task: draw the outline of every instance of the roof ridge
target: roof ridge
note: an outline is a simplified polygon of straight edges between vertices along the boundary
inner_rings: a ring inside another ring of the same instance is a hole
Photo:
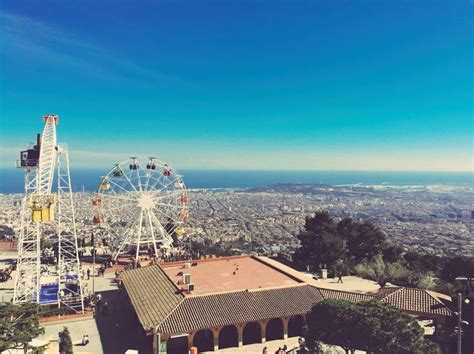
[[[182,293],[182,291],[177,285],[164,270],[159,264],[156,264],[151,267],[156,266],[157,266],[163,274],[164,274],[168,281],[172,283],[174,287],[184,299],[185,296]]]
[[[358,295],[366,296],[371,297],[375,299],[377,297],[373,294],[369,293],[363,293],[352,291],[348,291],[336,289],[327,288],[319,287],[316,286],[311,284],[307,284],[317,289],[321,292],[321,290],[331,291],[341,293],[351,294]]]
[[[244,292],[252,292],[252,293],[256,292],[276,290],[290,288],[302,287],[307,286],[311,286],[310,284],[302,283],[295,283],[297,284],[282,285],[270,287],[261,288],[245,289],[222,291],[215,292],[202,294],[189,294],[184,297],[187,298],[198,298],[208,296],[213,296],[227,294]]]
[[[398,289],[393,291],[387,295],[385,296],[380,297],[379,299],[382,300],[386,299],[397,293],[401,292],[403,289],[407,289],[404,287],[398,287]],[[386,288],[383,288],[379,289],[379,291],[383,289],[384,289]]]
[[[169,314],[165,316],[162,321],[158,323],[155,327],[156,328],[160,327],[168,317],[176,311],[185,301],[187,297],[185,296],[183,296],[183,297],[179,303],[173,308],[173,310],[168,313]]]

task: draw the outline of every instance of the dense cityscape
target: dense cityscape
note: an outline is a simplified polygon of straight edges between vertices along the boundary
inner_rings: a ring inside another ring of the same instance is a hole
[[[389,240],[397,244],[420,252],[449,256],[474,254],[474,241],[473,234],[474,222],[472,208],[474,201],[474,191],[471,187],[427,186],[342,186],[287,184],[282,184],[244,190],[233,189],[225,190],[202,189],[190,191],[190,212],[192,216],[185,224],[183,238],[202,243],[216,243],[234,248],[236,252],[241,253],[272,255],[278,253],[292,253],[299,245],[295,237],[303,227],[305,217],[319,210],[327,210],[335,218],[351,217],[356,220],[371,220],[385,232]],[[95,229],[98,234],[105,233],[92,224],[93,212],[91,201],[94,197],[94,193],[74,193],[78,226],[78,238],[90,241],[91,232]],[[11,231],[5,233],[5,237],[15,237],[19,229],[19,206],[21,202],[21,195],[15,194],[0,195],[0,203],[4,212],[0,218],[0,228]]]

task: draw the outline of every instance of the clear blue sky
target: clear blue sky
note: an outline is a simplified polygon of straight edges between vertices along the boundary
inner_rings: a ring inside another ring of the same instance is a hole
[[[60,114],[59,140],[69,143],[73,165],[81,167],[100,167],[132,155],[157,156],[181,168],[195,168],[363,170],[431,170],[468,171],[473,168],[473,47],[473,1],[386,0],[342,1],[229,1],[29,1],[3,0],[1,4],[0,137],[1,166],[10,166],[17,153],[42,127],[41,116],[47,112]]]

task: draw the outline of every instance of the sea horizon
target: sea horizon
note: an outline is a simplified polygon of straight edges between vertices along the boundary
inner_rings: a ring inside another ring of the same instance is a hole
[[[240,169],[236,170],[220,169],[181,169],[177,171],[182,175],[188,189],[213,189],[252,188],[281,183],[302,183],[340,185],[364,185],[425,186],[434,185],[470,187],[474,185],[474,173],[470,172],[410,171],[357,171],[305,170],[246,170]],[[71,169],[71,177],[74,191],[96,191],[102,176],[106,174],[107,170],[95,168],[83,169]],[[0,168],[0,193],[23,193],[23,173],[22,169],[6,168]]]

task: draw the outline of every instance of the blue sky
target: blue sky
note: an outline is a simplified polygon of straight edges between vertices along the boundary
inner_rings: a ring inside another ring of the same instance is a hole
[[[17,1],[3,0],[0,9],[0,115],[0,166],[12,166],[18,151],[42,129],[41,116],[45,113],[59,114],[58,139],[69,144],[72,165],[78,167],[104,167],[133,155],[156,156],[181,168],[351,170],[418,170],[468,171],[473,169],[473,114],[474,46],[472,1],[387,0],[321,1],[110,1]]]

